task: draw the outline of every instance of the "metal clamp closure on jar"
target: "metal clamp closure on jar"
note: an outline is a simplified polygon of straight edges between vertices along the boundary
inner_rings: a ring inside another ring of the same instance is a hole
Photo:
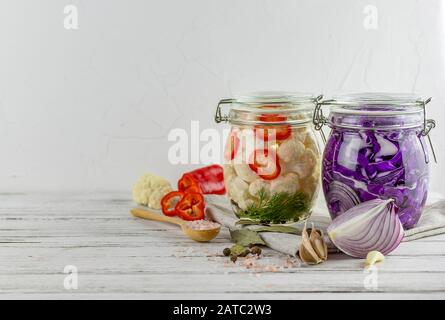
[[[214,119],[216,123],[227,122],[240,125],[254,125],[258,124],[265,125],[278,125],[282,122],[292,126],[306,125],[312,122],[312,117],[314,109],[318,102],[322,99],[322,95],[316,96],[309,94],[282,92],[260,92],[241,96],[233,98],[225,99],[220,100],[217,106]],[[261,121],[259,116],[266,114],[278,114],[285,116],[285,120],[281,121],[277,120],[273,122],[267,122]],[[230,105],[230,112],[224,114],[223,106]]]
[[[229,119],[228,115],[222,115],[222,110],[221,106],[227,104],[232,104],[237,99],[223,99],[221,100],[220,100],[217,106],[216,112],[215,115],[215,121],[216,123],[227,122],[229,121]]]
[[[427,119],[426,110],[426,106],[432,99],[431,97],[425,100],[417,99],[406,100],[406,96],[384,96],[384,100],[378,100],[380,94],[372,94],[365,97],[358,95],[344,96],[338,98],[320,101],[316,105],[313,116],[313,123],[316,130],[320,131],[324,143],[326,143],[326,138],[322,129],[324,125],[344,127],[354,129],[374,130],[399,129],[414,128],[419,126],[419,122],[415,119],[410,123],[398,126],[393,125],[370,127],[354,125],[340,125],[332,122],[332,116],[329,118],[324,116],[322,107],[326,105],[337,106],[337,109],[331,111],[331,113],[336,113],[346,115],[355,115],[379,117],[403,115],[417,115],[420,111],[424,114],[422,118],[423,124],[423,128],[420,132],[422,136],[426,136],[428,140],[433,156],[435,162],[437,163],[437,159],[430,135],[430,131],[437,125],[434,119]],[[382,105],[391,107],[392,109],[377,108]],[[369,108],[362,108],[362,106],[373,106]],[[415,109],[409,107],[411,107],[418,107]],[[353,97],[350,99],[346,98]]]

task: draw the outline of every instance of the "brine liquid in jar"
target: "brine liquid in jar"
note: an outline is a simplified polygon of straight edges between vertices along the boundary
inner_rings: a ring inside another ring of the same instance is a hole
[[[315,132],[312,125],[312,115],[318,98],[311,95],[291,93],[259,93],[235,98],[230,100],[230,112],[227,118],[231,125],[231,129],[226,143],[224,155],[225,160],[224,169],[224,176],[227,192],[235,212],[239,217],[251,219],[259,222],[277,224],[299,221],[308,217],[317,194],[319,182],[320,168],[320,152]]]

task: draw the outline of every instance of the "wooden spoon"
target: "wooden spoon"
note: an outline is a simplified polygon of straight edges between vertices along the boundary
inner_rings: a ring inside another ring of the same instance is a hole
[[[153,220],[175,224],[181,226],[183,233],[193,240],[200,242],[207,242],[212,240],[218,235],[220,231],[220,227],[212,229],[204,230],[198,230],[192,229],[187,226],[187,221],[182,220],[178,218],[170,217],[158,214],[150,211],[137,208],[138,209],[132,209],[131,212],[133,216],[144,219]]]

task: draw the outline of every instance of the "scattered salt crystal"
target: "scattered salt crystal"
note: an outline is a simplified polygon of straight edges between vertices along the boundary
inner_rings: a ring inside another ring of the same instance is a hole
[[[255,266],[254,263],[253,259],[251,257],[247,257],[243,260],[242,264],[245,268],[250,269],[254,267]]]
[[[217,229],[221,227],[222,226],[218,223],[207,220],[193,220],[195,221],[190,221],[186,223],[187,228],[189,228],[195,230],[208,230]]]
[[[300,267],[300,264],[298,260],[294,259],[288,257],[285,261],[283,267],[284,268],[289,268]]]
[[[277,272],[278,270],[279,269],[275,266],[271,265],[268,265],[264,267],[264,270],[267,272]]]

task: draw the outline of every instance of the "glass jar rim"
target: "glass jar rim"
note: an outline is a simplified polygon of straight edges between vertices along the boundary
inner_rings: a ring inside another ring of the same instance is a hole
[[[420,95],[408,93],[395,93],[373,92],[367,92],[363,93],[358,93],[339,95],[335,96],[331,99],[323,101],[323,104],[328,105],[331,113],[366,115],[379,116],[398,115],[418,113],[423,112],[424,108],[425,102]]]
[[[260,125],[271,126],[284,124],[297,126],[298,125],[305,125],[312,121],[313,112],[317,104],[321,100],[322,95],[316,96],[312,94],[306,93],[283,91],[261,91],[248,94],[235,96],[235,98],[221,100],[218,105],[215,120],[218,123],[224,121],[239,125]],[[230,113],[223,115],[221,105],[230,105]],[[279,115],[271,118],[274,119],[261,120],[261,115]],[[280,117],[284,115],[284,119]]]
[[[309,104],[317,102],[317,96],[309,93],[298,92],[284,91],[259,91],[235,96],[233,103],[243,105],[247,105],[255,108],[256,105],[272,105],[276,104],[279,105],[288,104],[296,106],[304,104]]]

